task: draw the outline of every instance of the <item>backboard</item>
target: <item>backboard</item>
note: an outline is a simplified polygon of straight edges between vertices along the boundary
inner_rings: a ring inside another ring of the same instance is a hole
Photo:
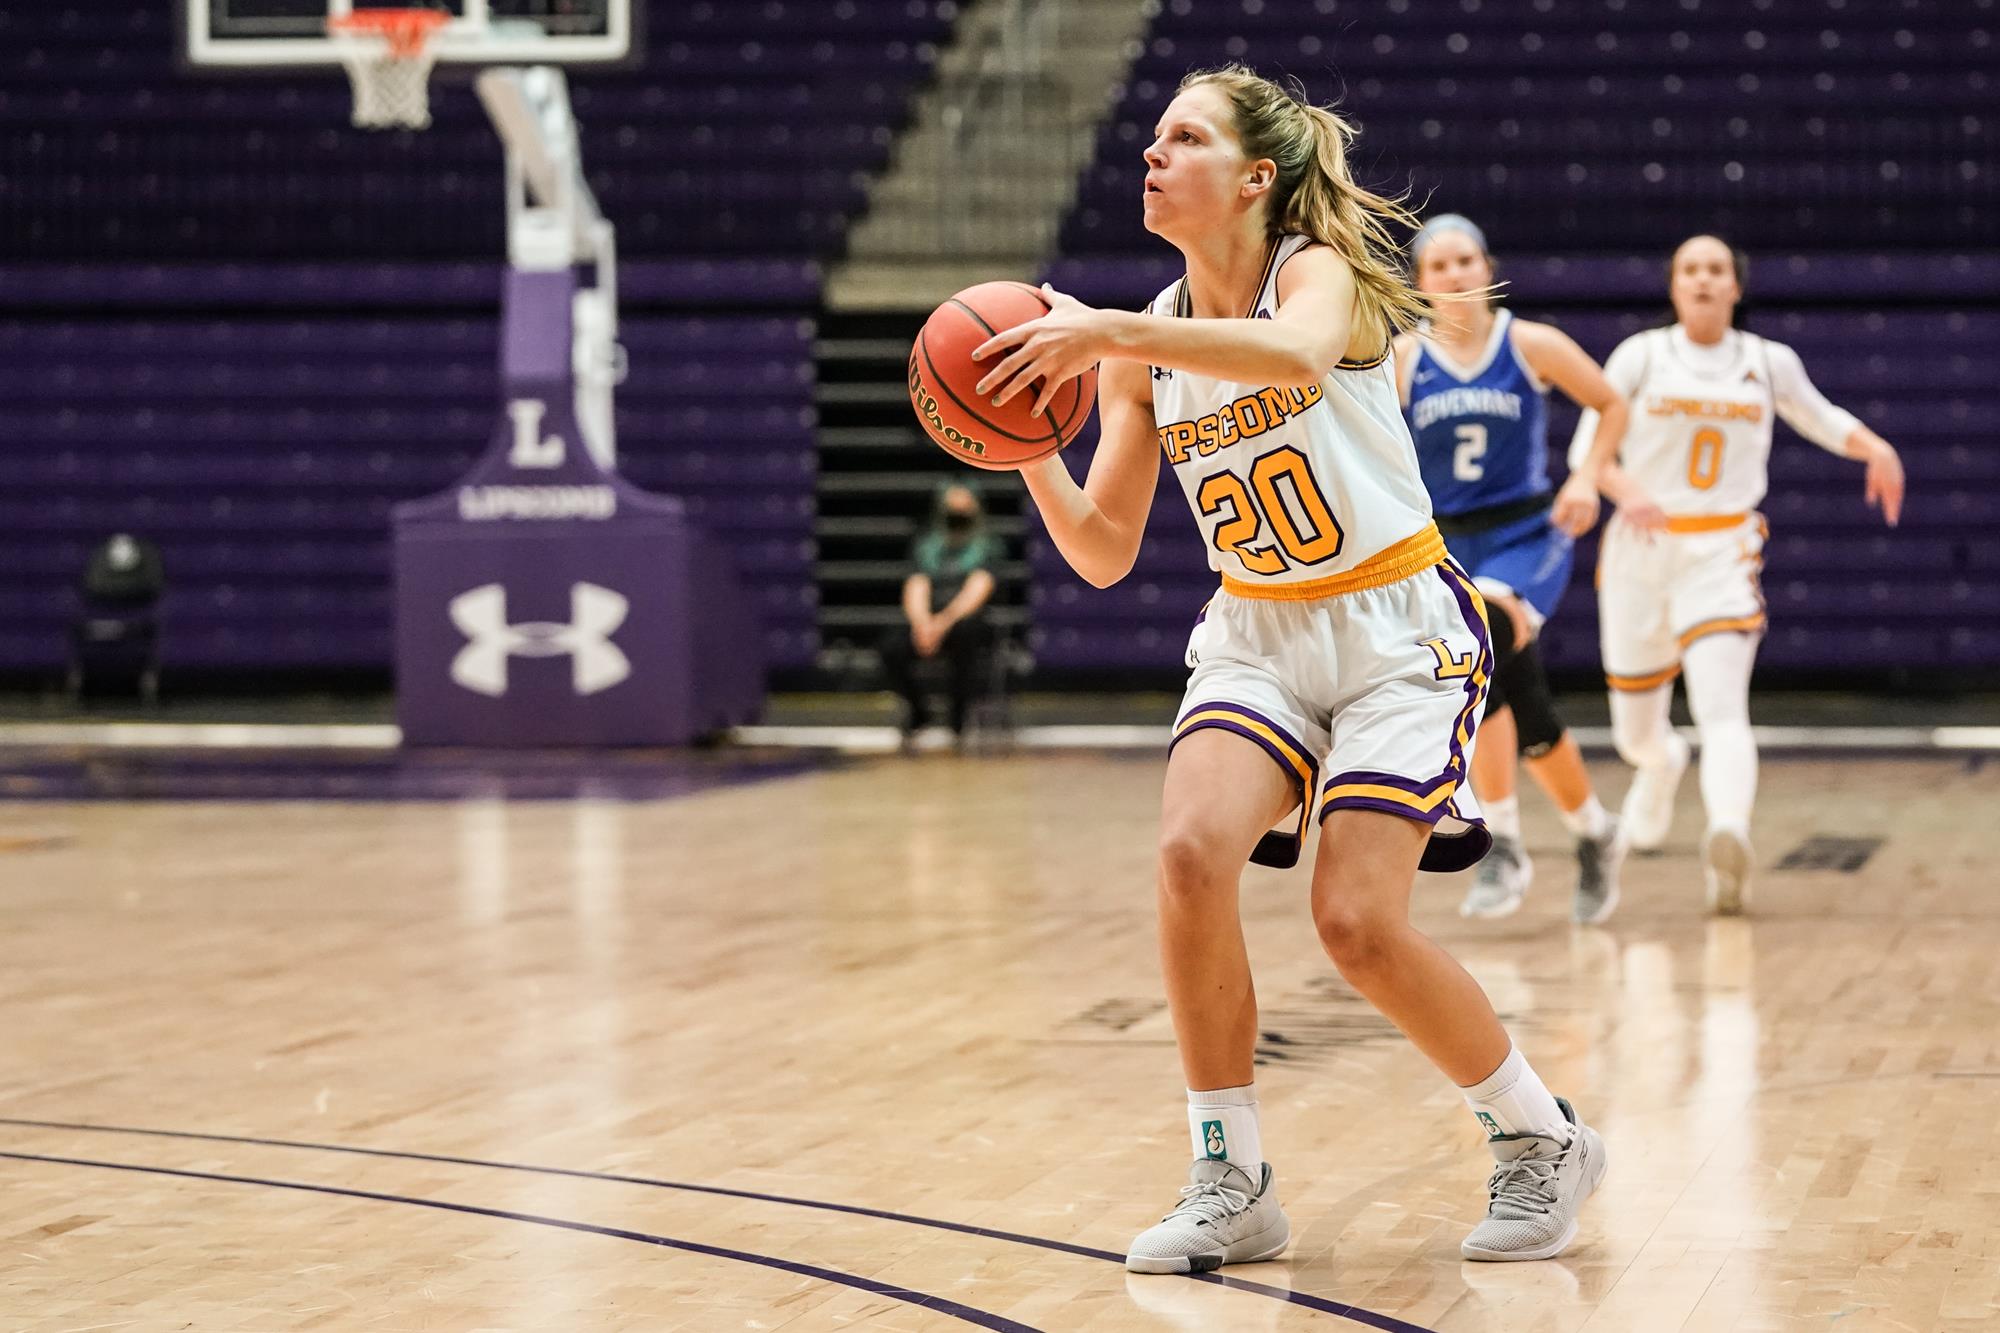
[[[635,24],[646,0],[182,0],[185,55],[191,66],[218,68],[287,67],[340,64],[340,48],[328,38],[328,19],[371,8],[430,8],[447,12],[451,19],[431,42],[440,63],[585,65],[622,62],[635,55]]]

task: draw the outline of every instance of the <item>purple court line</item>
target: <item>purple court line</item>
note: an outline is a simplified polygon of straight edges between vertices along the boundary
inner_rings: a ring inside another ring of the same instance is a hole
[[[626,1240],[771,1268],[892,1298],[1000,1333],[1042,1333],[1032,1326],[936,1296],[858,1275],[777,1258],[657,1235],[569,1220],[464,1204],[298,1182],[184,1170],[155,1166],[0,1151],[0,1159],[107,1169],[205,1181],[249,1185],[393,1203],[507,1220]]]
[[[1124,1265],[1122,1254],[1019,1233],[853,1205],[628,1175],[493,1161],[484,1159],[243,1136],[1,1117],[0,1125],[264,1146],[466,1166],[683,1191],[855,1215],[1009,1242]],[[1386,1333],[1435,1333],[1419,1325],[1335,1300],[1209,1271],[1179,1276],[1339,1316]]]

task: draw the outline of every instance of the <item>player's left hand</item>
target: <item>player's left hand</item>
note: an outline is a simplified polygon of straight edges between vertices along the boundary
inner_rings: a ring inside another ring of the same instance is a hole
[[[1580,538],[1595,525],[1601,510],[1597,486],[1582,475],[1573,475],[1558,491],[1551,512],[1551,520],[1557,528],[1572,538]]]
[[[1898,526],[1905,492],[1905,475],[1899,456],[1893,447],[1885,445],[1869,454],[1865,477],[1865,498],[1870,507],[1880,507],[1888,526]]]
[[[1043,284],[1041,291],[1052,307],[1047,314],[998,333],[971,353],[975,362],[1006,354],[976,385],[976,391],[999,407],[1040,379],[1040,389],[1031,412],[1038,417],[1044,413],[1061,385],[1101,362],[1107,340],[1103,324],[1103,313]]]

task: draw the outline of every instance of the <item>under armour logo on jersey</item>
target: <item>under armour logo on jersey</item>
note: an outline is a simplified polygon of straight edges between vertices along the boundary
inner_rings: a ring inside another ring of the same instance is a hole
[[[1170,368],[1159,366],[1150,366],[1152,377],[1155,381],[1162,381],[1172,379],[1174,371]]]
[[[580,581],[571,586],[571,622],[506,622],[506,588],[498,583],[486,584],[453,598],[448,608],[452,621],[469,641],[454,658],[450,673],[453,680],[465,688],[494,698],[506,695],[509,656],[546,657],[568,654],[572,657],[572,684],[577,695],[591,695],[616,685],[632,674],[629,659],[609,638],[627,619],[629,600],[615,591]]]

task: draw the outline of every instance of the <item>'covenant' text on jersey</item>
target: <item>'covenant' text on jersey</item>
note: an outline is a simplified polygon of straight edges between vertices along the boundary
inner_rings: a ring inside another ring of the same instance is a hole
[[[1482,386],[1469,386],[1448,389],[1418,398],[1413,409],[1414,426],[1420,430],[1443,418],[1463,416],[1490,416],[1518,422],[1523,414],[1521,394]]]
[[[1215,413],[1158,427],[1158,438],[1170,464],[1178,466],[1192,457],[1207,457],[1243,439],[1253,439],[1320,403],[1324,396],[1324,386],[1317,382],[1301,387],[1267,388],[1222,405]]]

